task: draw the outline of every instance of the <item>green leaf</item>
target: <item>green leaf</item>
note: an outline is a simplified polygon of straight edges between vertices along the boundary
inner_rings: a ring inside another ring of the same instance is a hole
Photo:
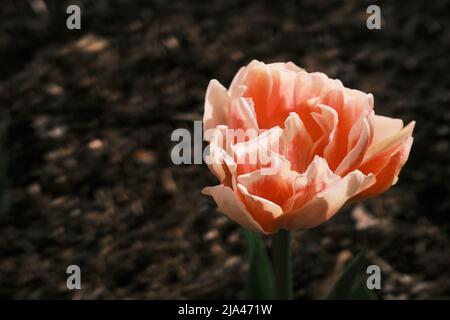
[[[246,290],[246,299],[274,299],[274,276],[272,266],[265,246],[260,235],[247,230],[243,230],[247,243],[248,257],[250,266],[247,279]]]
[[[362,251],[351,260],[344,269],[327,298],[328,300],[339,299],[364,300],[374,300],[378,299],[377,295],[373,291],[368,289],[366,283],[367,275],[366,271],[367,267],[370,263],[366,258],[364,251]]]

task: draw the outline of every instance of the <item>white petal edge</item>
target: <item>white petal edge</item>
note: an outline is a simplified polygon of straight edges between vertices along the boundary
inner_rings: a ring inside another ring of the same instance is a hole
[[[343,178],[327,187],[327,188],[319,193],[299,209],[287,214],[286,218],[283,223],[287,229],[292,229],[311,228],[317,226],[331,218],[350,198],[374,184],[376,180],[375,176],[371,174],[366,176],[362,172],[355,170],[350,173]]]
[[[204,194],[212,197],[218,206],[218,210],[225,214],[231,219],[245,228],[254,231],[266,234],[266,233],[262,228],[253,218],[242,203],[237,199],[235,193],[231,188],[221,185],[205,187],[202,191],[203,195]]]
[[[227,89],[220,84],[217,80],[214,79],[209,82],[205,97],[204,113],[203,118],[203,129],[206,130],[213,128],[219,125],[228,125],[228,118],[230,99]]]

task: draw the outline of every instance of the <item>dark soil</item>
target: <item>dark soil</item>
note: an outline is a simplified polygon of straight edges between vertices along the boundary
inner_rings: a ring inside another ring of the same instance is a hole
[[[450,181],[449,157],[450,85],[450,4],[446,1],[260,1],[157,1],[137,0],[45,1],[46,9],[40,9],[38,0],[16,1],[2,1],[0,16],[0,106],[1,162],[7,162],[0,181],[4,190],[0,219],[0,298],[242,298],[246,270],[245,243],[238,227],[216,211],[214,202],[200,193],[202,187],[218,183],[204,165],[173,165],[170,160],[171,132],[180,127],[193,130],[193,120],[201,120],[205,88],[209,80],[215,78],[227,85],[238,68],[255,58],[265,62],[292,61],[310,71],[321,71],[340,79],[347,86],[374,93],[377,113],[417,121],[412,152],[397,185],[383,195],[346,207],[339,215],[320,227],[294,233],[295,293],[297,298],[320,298],[328,287],[335,269],[352,254],[366,248],[371,261],[380,265],[383,272],[381,298],[386,299],[450,297]],[[82,30],[66,29],[66,6],[79,2],[82,12]],[[82,290],[69,291],[66,287],[66,267],[72,264],[80,265],[82,272]],[[367,30],[366,24],[368,4],[379,4],[383,18],[381,30]]]

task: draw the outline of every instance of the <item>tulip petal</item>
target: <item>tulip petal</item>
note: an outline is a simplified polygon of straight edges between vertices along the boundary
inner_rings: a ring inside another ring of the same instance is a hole
[[[377,145],[386,139],[393,136],[399,132],[404,126],[403,121],[400,119],[391,118],[383,116],[375,115],[374,120],[374,138],[372,144],[373,146]]]
[[[207,187],[202,190],[203,195],[204,194],[212,197],[218,206],[218,210],[225,214],[231,219],[245,228],[257,232],[266,233],[259,224],[253,218],[248,212],[244,206],[236,197],[236,195],[232,189],[228,187],[221,185]]]
[[[318,193],[325,189],[326,187],[340,179],[340,177],[331,171],[325,159],[318,156],[316,156],[308,167],[306,172],[297,176],[293,182],[293,186],[295,194],[292,199],[292,204],[289,210],[293,208],[299,208],[311,199]]]
[[[203,129],[206,130],[213,128],[219,125],[228,125],[228,118],[230,98],[227,90],[215,79],[210,81],[206,92],[204,110],[205,108],[203,119]]]
[[[305,69],[302,68],[298,66],[294,63],[290,61],[285,63],[281,62],[277,63],[272,63],[268,64],[269,68],[272,69],[276,69],[282,71],[287,71],[302,72],[306,73]]]
[[[247,73],[244,82],[244,84],[247,88],[244,94],[244,97],[253,99],[253,101],[259,127],[267,129],[271,127],[267,124],[267,115],[266,117],[268,100],[271,94],[272,90],[272,79],[270,71],[268,67],[264,64],[258,61],[252,61],[247,68]]]
[[[317,97],[319,96],[321,92],[323,87],[331,80],[326,74],[319,72],[313,72],[309,74],[310,80],[312,84],[311,90],[309,94],[309,98]]]
[[[343,88],[344,88],[342,84],[339,80],[330,80],[327,86],[323,88],[321,94],[320,93],[321,99],[321,104],[327,105],[335,110],[339,114],[343,112],[344,99]]]
[[[368,94],[359,90],[347,88],[345,88],[344,91],[346,96],[348,96],[354,101],[354,105],[355,109],[354,112],[354,116],[356,119],[360,117],[361,113],[368,111],[372,111],[374,106],[374,99],[372,94]]]
[[[313,142],[302,121],[297,113],[292,112],[286,120],[285,123],[285,128],[281,137],[280,148],[282,150],[283,154],[291,163],[291,168],[299,173],[301,173],[305,171],[310,161],[310,153]]]
[[[388,162],[379,172],[376,176],[376,183],[356,196],[355,199],[361,199],[369,196],[378,194],[388,190],[391,186],[397,182],[400,171],[406,162],[409,156],[413,141],[413,137],[408,137],[405,142],[401,147],[400,150],[391,157]]]
[[[248,68],[249,67],[241,67],[240,69],[234,77],[230,85],[229,90],[229,94],[232,98],[241,97],[246,88],[243,84]]]
[[[290,169],[290,163],[285,159],[274,154],[275,159],[278,157],[274,171],[271,175],[265,174],[264,170],[260,169],[237,177],[237,187],[242,196],[242,199],[248,210],[253,217],[262,227],[267,232],[272,233],[278,229],[277,218],[283,214],[283,208],[286,203],[293,195],[293,181],[298,174]]]
[[[372,129],[367,118],[363,118],[359,124],[362,128],[359,134],[359,137],[354,147],[350,150],[336,169],[335,173],[341,176],[347,175],[346,174],[359,166],[363,160],[365,154],[369,147],[371,139],[372,133]]]
[[[333,107],[338,114],[338,124],[333,138],[324,150],[324,156],[332,170],[336,171],[338,167],[343,161],[348,154],[355,146],[360,139],[361,133],[364,129],[362,119],[368,117],[370,127],[372,128],[373,119],[373,112],[370,106],[371,95],[368,95],[357,90],[351,90],[343,87],[342,83],[338,82],[330,86],[322,99],[323,102]],[[357,168],[357,164],[354,160],[352,166],[347,168],[346,172],[340,173],[342,175]],[[368,143],[372,140],[372,134],[370,134]],[[356,158],[360,163],[362,159]],[[350,164],[347,159],[346,166]],[[367,148],[362,151],[366,152]]]
[[[317,106],[320,112],[312,112],[311,115],[321,129],[322,133],[320,139],[315,141],[312,150],[312,154],[320,155],[324,154],[324,150],[326,146],[333,142],[337,130],[338,120],[338,115],[336,111],[332,108],[326,105],[318,104]]]
[[[272,82],[272,91],[268,101],[266,112],[266,116],[271,126],[280,125],[283,123],[289,113],[290,112],[294,111],[294,95],[296,72],[289,70],[280,70],[269,68],[271,70]]]
[[[225,126],[218,126],[214,131],[213,135],[211,138],[209,146],[209,158],[205,159],[209,168],[214,175],[218,178],[221,183],[227,186],[231,186],[231,178],[236,169],[236,165],[233,158],[229,155],[226,151],[229,146],[225,140],[227,127]]]
[[[350,198],[369,187],[375,183],[375,176],[371,175],[366,176],[362,172],[355,170],[336,182],[332,184],[315,196],[303,206],[288,214],[284,223],[287,229],[310,228],[317,226],[331,218]]]
[[[294,83],[294,110],[299,116],[312,140],[315,141],[322,136],[322,130],[313,118],[311,112],[316,110],[320,99],[312,93],[316,85],[315,82],[325,82],[328,78],[322,74],[310,74],[301,72],[296,75]]]
[[[241,98],[234,99],[231,105],[230,110],[230,128],[237,129],[245,129],[245,130],[249,129],[258,130],[258,125],[256,119],[256,115],[253,104],[252,99],[246,98]]]
[[[237,181],[241,186],[245,187],[249,194],[263,198],[283,207],[284,203],[293,195],[292,182],[299,175],[294,171],[290,170],[290,162],[278,155],[273,154],[273,161],[277,163],[274,167],[274,171],[268,176],[263,169],[259,169],[250,173],[244,174],[237,177]]]
[[[260,197],[250,194],[246,188],[240,184],[237,185],[239,191],[242,195],[242,200],[248,210],[254,218],[254,219],[258,221],[262,228],[266,233],[273,233],[278,229],[277,218],[283,214],[282,208],[276,204],[270,201]]]
[[[272,152],[279,153],[279,143],[283,130],[279,127],[274,127],[269,130],[265,131],[255,138],[248,141],[235,144],[231,147],[234,158],[238,165],[237,170],[237,174],[240,175],[270,165],[271,156]]]
[[[408,137],[412,137],[411,136],[416,122],[412,121],[405,127],[399,131],[395,134],[388,137],[376,144],[372,143],[365,156],[361,166],[360,167],[360,171],[367,173],[378,173],[389,161],[391,156],[397,153],[402,144],[404,144]]]

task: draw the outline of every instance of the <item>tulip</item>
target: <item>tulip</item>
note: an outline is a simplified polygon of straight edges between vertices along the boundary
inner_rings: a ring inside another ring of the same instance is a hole
[[[205,138],[210,144],[210,169],[220,182],[218,185],[204,188],[203,193],[212,197],[221,211],[244,228],[265,234],[279,234],[274,238],[282,238],[288,242],[289,236],[283,234],[288,230],[312,228],[328,220],[347,202],[382,193],[396,183],[401,169],[407,160],[413,140],[412,136],[414,121],[405,126],[402,120],[374,114],[374,100],[373,95],[344,87],[341,82],[318,72],[310,73],[290,62],[266,64],[255,60],[248,65],[240,69],[227,89],[216,80],[211,80],[206,92],[203,122]],[[239,141],[224,134],[228,130],[241,130],[257,134]],[[266,154],[264,163],[259,156],[252,164],[241,161],[262,153]],[[270,175],[264,172],[272,168]]]

